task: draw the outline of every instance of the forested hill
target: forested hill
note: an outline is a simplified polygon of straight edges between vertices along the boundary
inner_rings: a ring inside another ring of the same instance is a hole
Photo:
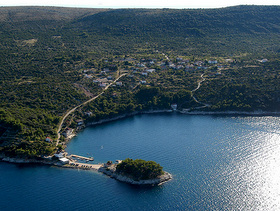
[[[233,53],[237,51],[262,51],[268,48],[273,48],[273,44],[272,39],[280,40],[280,7],[272,6],[238,6],[219,9],[187,9],[183,10],[165,9],[126,9],[112,10],[87,16],[82,18],[78,18],[74,23],[78,28],[86,30],[93,33],[98,33],[107,36],[112,36],[123,39],[124,37],[132,42],[140,42],[147,41],[152,42],[159,48],[163,45],[170,48],[176,48],[184,50],[183,48],[190,48],[195,46],[198,50],[190,50],[194,53],[202,54],[211,51],[211,54],[215,53],[228,52],[230,48]],[[199,48],[201,44],[205,48]],[[215,48],[219,48],[218,52]]]
[[[280,15],[279,17],[280,7],[266,6],[238,6],[219,9],[196,9],[188,10],[160,9],[156,10],[150,9],[126,9],[112,10],[87,16],[79,19],[78,21],[82,23],[84,28],[86,28],[92,31],[97,30],[101,32],[106,32],[111,34],[120,35],[137,33],[144,34],[142,33],[161,35],[167,34],[175,36],[181,36],[186,37],[194,35],[205,36],[220,35],[243,34],[257,34],[280,33]]]
[[[27,24],[31,22],[38,22],[37,25],[43,22],[48,22],[54,25],[58,22],[68,22],[74,20],[82,24],[82,28],[86,28],[92,31],[98,30],[100,32],[113,33],[118,31],[124,34],[134,33],[170,33],[176,36],[201,35],[222,34],[237,34],[241,33],[250,34],[258,33],[256,34],[279,33],[280,29],[280,18],[279,14],[280,10],[280,6],[237,6],[218,9],[183,9],[181,10],[175,9],[96,9],[45,7],[0,7],[0,22],[12,24],[21,23],[21,25]]]
[[[64,33],[64,36],[75,40],[80,45],[94,46],[98,45],[102,47],[110,42],[110,45],[119,48],[117,42],[132,48],[144,42],[149,42],[152,46],[160,49],[164,44],[164,48],[181,50],[183,53],[187,51],[196,54],[207,54],[212,53],[219,54],[231,51],[231,53],[241,52],[256,52],[269,50],[278,51],[273,43],[280,40],[280,6],[236,6],[227,8],[215,9],[185,9],[181,10],[171,9],[94,9],[68,8],[44,7],[4,7],[0,8],[0,23],[6,33],[14,33],[22,29],[26,30],[26,35],[45,33]],[[94,40],[96,45],[88,41],[88,39]],[[15,38],[18,36],[14,34]]]
[[[52,23],[56,23],[53,21],[67,21],[72,20],[76,18],[94,14],[97,13],[107,11],[107,9],[87,9],[81,8],[47,7],[40,7],[35,6],[33,7],[0,7],[0,22],[13,23],[18,23],[42,21],[52,21]]]

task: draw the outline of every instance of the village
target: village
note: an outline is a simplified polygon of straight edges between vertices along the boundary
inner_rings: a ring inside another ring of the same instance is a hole
[[[92,68],[82,68],[80,71],[83,78],[82,82],[86,88],[87,92],[94,92],[99,89],[103,89],[122,73],[128,73],[127,76],[128,80],[122,80],[117,82],[112,87],[120,87],[125,86],[130,89],[134,89],[140,85],[153,86],[161,84],[161,78],[169,74],[175,75],[183,72],[189,76],[201,75],[203,73],[205,77],[212,78],[219,77],[223,74],[223,70],[234,67],[242,67],[242,62],[235,58],[221,58],[207,59],[209,58],[201,59],[203,58],[198,59],[181,56],[173,56],[170,59],[166,54],[156,51],[156,54],[149,55],[144,58],[130,56],[111,58],[112,59],[104,58],[100,61],[99,68],[94,67]],[[268,59],[263,58],[255,61],[255,64],[268,62]]]
[[[150,87],[159,85],[162,83],[169,85],[166,81],[162,82],[162,75],[169,80],[166,76],[168,74],[173,77],[172,86],[178,86],[174,80],[174,76],[179,73],[178,82],[184,73],[194,78],[194,82],[190,81],[192,85],[190,88],[194,100],[198,104],[197,108],[202,108],[210,106],[209,104],[200,102],[194,97],[193,93],[200,88],[201,83],[206,80],[211,80],[220,77],[224,75],[223,71],[238,64],[235,58],[215,59],[202,59],[198,60],[180,56],[174,56],[170,59],[166,54],[157,52],[155,57],[138,58],[126,56],[113,58],[103,58],[100,62],[100,68],[83,68],[80,70],[81,74],[81,78],[80,82],[75,84],[79,90],[80,88],[88,97],[97,98],[97,93],[103,93],[110,85],[113,89],[111,97],[116,98],[123,89],[135,90],[139,85]],[[84,129],[86,125],[82,116],[78,117],[73,114],[66,118],[59,133],[62,135],[61,140],[57,140],[58,152],[66,148],[68,141],[72,139],[80,130]],[[171,102],[170,111],[176,111],[178,107],[176,102]],[[84,111],[83,115],[86,117],[90,117],[93,115],[92,111]],[[268,59],[258,59],[256,63],[263,63],[268,62]],[[46,137],[45,141],[51,143],[55,142],[50,137]],[[66,159],[60,162],[67,162],[68,157],[62,156]],[[186,112],[190,109],[182,109],[182,112]],[[71,162],[71,157],[69,163],[73,165]],[[117,80],[119,76],[121,79]]]
[[[140,59],[138,62],[136,59],[128,58],[117,58],[110,62],[106,59],[104,59],[105,67],[108,62],[108,67],[98,70],[95,68],[83,69],[82,72],[85,79],[92,80],[93,86],[97,87],[104,88],[119,74],[115,67],[117,63],[120,68],[119,72],[129,72],[127,77],[134,78],[137,83],[145,85],[151,85],[150,83],[149,76],[158,72],[167,71],[169,70],[191,72],[200,71],[210,69],[213,71],[219,70],[227,67],[229,63],[233,62],[233,59],[228,59],[221,63],[216,60],[200,61],[191,61],[188,59],[183,59],[182,57],[178,57],[171,61],[167,56],[168,60],[156,58],[148,59]],[[118,81],[115,86],[123,86],[125,85],[122,81]],[[111,64],[114,63],[115,65]]]

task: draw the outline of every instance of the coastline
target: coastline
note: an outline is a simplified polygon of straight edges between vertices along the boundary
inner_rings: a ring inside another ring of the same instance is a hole
[[[95,122],[91,122],[86,124],[85,127],[98,125],[130,117],[143,114],[167,113],[171,113],[174,112],[187,115],[237,115],[258,116],[279,116],[280,112],[258,111],[249,112],[243,111],[198,111],[180,110],[163,109],[161,110],[137,111],[130,113],[124,114],[111,118],[103,119]],[[18,158],[13,158],[7,157],[2,154],[1,156],[0,154],[0,161],[15,163],[40,163],[49,165],[53,165],[54,161],[46,161],[46,159],[43,160],[39,159],[38,160],[34,159]],[[67,143],[73,138],[78,135],[78,134],[80,130],[76,130],[74,134],[67,138],[65,142],[65,146],[67,147]]]
[[[115,117],[104,119],[94,122],[88,123],[85,125],[86,127],[89,126],[99,125],[105,123],[111,122],[114,121],[128,117],[131,117],[137,115],[145,114],[162,113],[170,113],[173,111],[169,109],[164,109],[166,110],[158,110],[142,111],[136,111],[131,113],[125,114],[120,115]]]
[[[35,164],[50,165],[63,167],[68,168],[78,168],[74,166],[64,166],[60,164],[56,161],[54,161],[47,159],[40,158],[36,159],[20,158],[12,157],[8,157],[3,154],[0,154],[0,162],[5,162],[19,164]],[[137,115],[142,114],[162,113],[171,113],[172,111],[173,110],[169,110],[165,109],[167,110],[157,110],[143,111],[139,111],[121,115],[111,118],[104,119],[96,122],[92,122],[85,125],[86,127],[91,126],[98,125],[109,122],[114,121],[128,117]],[[64,146],[67,147],[67,145],[71,139],[78,135],[78,132],[81,130],[76,130],[74,133],[65,140]],[[81,168],[84,169],[88,169],[86,168]]]
[[[236,115],[257,116],[279,116],[280,112],[260,111],[254,111],[250,112],[244,111],[190,111],[189,109],[179,110],[166,109],[163,109],[159,110],[139,111],[137,111],[130,113],[119,115],[115,117],[102,119],[101,120],[92,122],[85,124],[85,127],[83,127],[83,129],[87,127],[90,126],[100,125],[101,124],[110,122],[115,121],[129,117],[130,117],[143,114],[147,114],[166,113],[170,113],[174,112],[182,114],[191,115]],[[78,135],[78,134],[80,130],[75,130],[75,131],[71,136],[66,139],[65,144],[64,146],[67,147],[67,143],[73,138]]]
[[[103,166],[96,168],[89,168],[85,166],[81,166],[79,167],[68,164],[64,165],[57,161],[49,159],[43,158],[33,159],[8,157],[3,154],[0,154],[0,161],[5,162],[20,164],[38,164],[54,166],[58,167],[69,168],[89,170],[93,170],[101,172],[107,175],[120,181],[132,184],[147,185],[161,184],[171,179],[172,179],[172,175],[166,172],[166,179],[159,179],[151,181],[135,181],[127,177],[110,172],[105,171]],[[137,115],[145,114],[166,113],[170,113],[174,112],[182,114],[191,115],[236,115],[259,116],[279,116],[280,112],[275,112],[255,111],[251,112],[239,111],[204,111],[174,110],[167,109],[163,110],[159,110],[139,111],[134,112],[117,116],[112,118],[103,119],[99,121],[95,122],[87,123],[84,127],[98,125],[125,118]],[[76,130],[76,133],[74,134],[66,140],[65,145],[67,148],[67,143],[74,137],[78,134],[79,130]]]
[[[146,114],[165,113],[169,113],[176,112],[181,114],[194,115],[240,115],[259,116],[267,116],[280,115],[280,112],[262,111],[254,111],[250,112],[244,111],[190,111],[178,110],[164,109],[162,110],[158,110],[140,111],[136,111],[131,113],[125,114],[120,115],[112,118],[108,118],[100,120],[95,122],[88,123],[84,126],[91,126],[98,125],[109,122],[114,121],[128,117],[131,117],[137,115]]]
[[[143,185],[151,186],[160,185],[172,179],[173,178],[171,174],[167,172],[164,172],[164,174],[157,178],[153,179],[136,181],[126,176],[125,176],[115,173],[115,163],[112,167],[108,168],[107,168],[105,164],[93,164],[79,163],[79,165],[75,165],[75,163],[65,164],[63,164],[57,161],[45,160],[28,159],[20,158],[15,158],[5,157],[2,155],[0,155],[0,161],[9,163],[20,164],[36,164],[45,165],[62,168],[82,169],[83,170],[92,170],[98,172],[122,182],[134,185],[144,186]]]
[[[176,111],[182,114],[195,115],[240,115],[257,116],[267,116],[280,115],[280,112],[276,112],[262,111],[254,111],[250,112],[242,111]]]
[[[55,165],[55,162],[50,160],[44,159],[41,160],[37,159],[18,158],[7,157],[3,155],[0,155],[0,161],[4,162],[20,164],[36,164],[51,165]]]

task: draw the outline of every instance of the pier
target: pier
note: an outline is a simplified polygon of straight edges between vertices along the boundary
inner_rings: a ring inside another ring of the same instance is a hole
[[[72,157],[79,159],[89,161],[94,161],[94,158],[92,157],[87,157],[71,154],[73,155],[69,155],[69,157],[71,157],[74,158]]]
[[[89,164],[74,162],[70,162],[69,164],[62,166],[65,167],[79,169],[89,170],[93,170],[97,171],[104,165],[102,164]]]

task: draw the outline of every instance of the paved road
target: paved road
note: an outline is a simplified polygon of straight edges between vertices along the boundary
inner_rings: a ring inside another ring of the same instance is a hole
[[[121,75],[111,83],[107,86],[104,89],[101,93],[94,97],[75,107],[68,111],[63,117],[59,125],[57,132],[57,138],[58,136],[56,144],[57,147],[60,137],[60,132],[62,128],[63,123],[68,116],[72,113],[78,108],[96,99],[104,93],[108,88],[122,77],[126,75],[128,73],[125,73]]]

